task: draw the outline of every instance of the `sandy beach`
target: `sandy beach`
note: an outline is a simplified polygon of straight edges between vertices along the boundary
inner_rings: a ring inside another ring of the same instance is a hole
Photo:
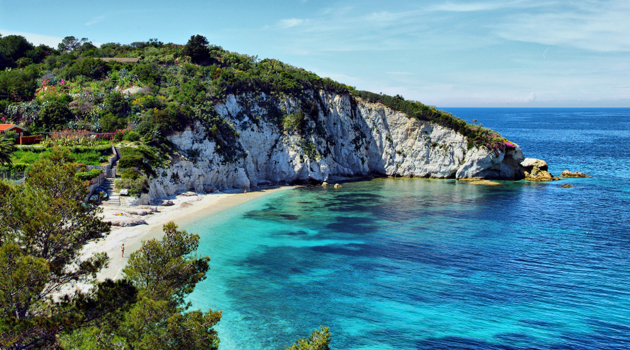
[[[285,186],[244,193],[236,193],[232,192],[207,194],[179,195],[170,201],[175,205],[169,206],[123,207],[114,207],[103,204],[103,221],[136,220],[145,220],[147,224],[130,227],[121,227],[113,226],[110,234],[103,239],[87,244],[82,252],[82,256],[87,257],[100,252],[106,252],[110,259],[108,267],[102,270],[98,276],[98,280],[121,278],[121,273],[132,253],[140,248],[143,241],[162,237],[162,226],[170,221],[174,221],[180,228],[199,219],[212,215],[274,192],[290,189],[294,187]],[[129,213],[142,211],[142,208],[152,208],[158,211],[148,215],[134,215]],[[124,256],[120,252],[123,243],[125,247]]]

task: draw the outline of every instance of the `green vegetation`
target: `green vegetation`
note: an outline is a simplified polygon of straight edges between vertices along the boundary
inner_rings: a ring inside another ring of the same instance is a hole
[[[12,155],[15,151],[16,148],[13,139],[7,137],[0,139],[0,165],[12,165]]]
[[[121,148],[121,158],[118,163],[119,169],[134,169],[143,173],[154,176],[156,175],[155,169],[161,165],[161,158],[157,149],[146,146],[141,146],[136,148],[132,147],[125,147]]]
[[[125,280],[137,291],[133,302],[107,316],[102,322],[96,322],[61,337],[62,347],[70,349],[111,349],[113,344],[122,349],[218,349],[219,339],[214,327],[221,319],[221,312],[207,311],[187,311],[191,307],[184,300],[187,295],[191,293],[197,283],[205,279],[205,275],[209,268],[209,257],[198,257],[194,254],[199,244],[199,236],[178,230],[176,225],[171,222],[164,226],[164,237],[160,240],[144,241],[139,251],[132,253],[128,263],[123,271]]]
[[[157,168],[167,165],[173,153],[178,152],[168,140],[168,136],[198,122],[205,130],[208,140],[214,142],[223,162],[234,162],[247,156],[238,141],[240,135],[230,121],[216,112],[215,105],[225,102],[228,93],[242,96],[241,103],[258,105],[260,115],[248,115],[252,111],[247,109],[233,117],[256,124],[263,120],[270,122],[281,132],[298,135],[303,139],[299,143],[307,157],[314,159],[330,151],[319,149],[313,141],[321,138],[333,143],[318,115],[327,113],[318,92],[323,91],[351,96],[353,104],[360,100],[383,104],[419,120],[428,121],[456,130],[469,138],[469,147],[478,146],[493,148],[508,146],[507,141],[495,132],[466,122],[448,113],[415,101],[408,101],[400,96],[390,96],[362,91],[276,60],[234,53],[212,44],[203,36],[195,35],[184,45],[160,42],[156,39],[124,45],[109,42],[96,48],[87,38],[66,37],[57,49],[42,46],[36,47],[18,35],[0,38],[0,68],[7,68],[0,71],[0,118],[3,122],[21,124],[31,132],[56,132],[42,144],[47,147],[79,145],[94,146],[99,142],[90,133],[113,133],[114,142],[130,142],[134,146],[123,151],[120,168],[136,168],[147,180],[157,173]],[[16,163],[30,164],[38,159],[36,155],[17,152],[12,159]],[[138,179],[126,179],[119,185],[140,190],[143,186]],[[76,155],[77,161],[86,164],[102,163],[100,156],[87,159]],[[138,63],[127,63],[111,60],[107,62],[102,58],[138,58]],[[299,104],[297,110],[284,110],[288,99]],[[361,147],[360,138],[352,141],[356,147]]]
[[[92,169],[92,170],[81,172],[76,172],[75,177],[81,181],[87,181],[92,179],[100,175],[103,171],[103,169]]]
[[[56,302],[52,302],[52,295],[70,282],[87,282],[106,264],[107,258],[105,254],[97,254],[87,259],[79,259],[79,252],[87,242],[104,236],[109,230],[109,225],[100,221],[97,207],[83,205],[83,199],[87,194],[87,188],[74,176],[76,165],[64,161],[66,154],[59,153],[47,160],[43,160],[33,165],[25,184],[12,187],[0,182],[0,264],[0,270],[3,274],[0,284],[0,348],[40,348],[55,343],[55,336],[64,330],[79,326],[102,313],[107,313],[119,303],[126,303],[125,299],[115,298],[94,307],[92,296],[87,294],[71,294]],[[103,286],[103,291],[125,287],[122,282]]]
[[[124,278],[118,281],[97,282],[94,277],[108,262],[107,254],[100,253],[86,259],[79,256],[84,244],[106,236],[110,230],[110,223],[101,222],[98,207],[84,204],[82,200],[87,194],[87,189],[75,173],[78,164],[68,161],[72,157],[67,150],[58,149],[50,158],[34,164],[24,185],[11,186],[0,182],[0,265],[3,277],[0,281],[0,348],[7,349],[63,348],[75,349],[217,349],[219,340],[214,327],[221,318],[221,312],[194,310],[184,300],[198,282],[204,280],[209,267],[209,258],[195,255],[200,237],[180,230],[172,222],[164,226],[164,239],[144,242],[140,250],[132,254],[124,271]],[[71,287],[74,282],[92,284],[92,290],[85,292]],[[54,295],[61,292],[63,296],[53,300]]]
[[[377,94],[365,91],[360,91],[352,90],[353,96],[372,103],[381,103],[390,108],[407,114],[409,117],[424,121],[428,121],[451,129],[456,131],[467,137],[469,142],[469,148],[473,146],[486,146],[491,149],[498,144],[502,144],[508,141],[492,130],[482,128],[482,126],[471,125],[447,112],[439,110],[432,106],[428,106],[416,101],[407,101],[401,95],[392,96]]]
[[[290,347],[287,347],[287,350],[329,350],[330,338],[330,333],[328,327],[321,327],[320,329],[313,332],[308,339],[304,338],[298,340],[295,344]]]
[[[111,145],[107,146],[84,147],[82,146],[66,147],[59,147],[57,148],[68,150],[74,161],[83,165],[100,165],[107,162],[108,158],[112,156],[112,150]],[[53,148],[48,148],[32,146],[21,146],[23,147],[18,147],[11,157],[11,161],[16,164],[32,164],[42,159],[48,158],[55,152]]]

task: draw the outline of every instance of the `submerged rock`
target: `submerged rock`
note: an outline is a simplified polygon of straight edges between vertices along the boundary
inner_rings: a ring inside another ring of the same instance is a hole
[[[496,186],[500,186],[503,184],[494,181],[486,180],[476,180],[472,181],[467,182],[472,185],[479,185]]]
[[[568,170],[564,170],[561,174],[560,176],[562,177],[569,178],[586,178],[591,176],[581,172],[572,172]]]
[[[566,188],[570,188],[575,186],[568,184],[564,184],[560,186],[560,187]]]
[[[343,187],[339,184],[335,184],[334,187],[335,188],[341,188]]]

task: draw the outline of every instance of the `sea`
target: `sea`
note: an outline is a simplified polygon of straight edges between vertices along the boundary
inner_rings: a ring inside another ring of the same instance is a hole
[[[630,349],[630,109],[468,108],[443,108],[470,122],[474,119],[520,145],[526,157],[544,159],[555,176],[566,170],[585,172],[593,177],[541,183],[505,181],[501,186],[480,186],[454,180],[387,178],[345,183],[341,189],[314,187],[280,191],[188,225],[184,229],[202,236],[198,254],[211,256],[211,269],[189,298],[193,309],[223,310],[223,316],[217,328],[223,350],[283,349],[321,326],[329,327],[333,349]]]

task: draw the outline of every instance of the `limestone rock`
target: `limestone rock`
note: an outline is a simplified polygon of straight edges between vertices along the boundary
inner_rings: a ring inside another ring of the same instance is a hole
[[[546,162],[542,160],[533,158],[527,158],[520,163],[524,170],[525,180],[532,181],[549,181],[560,180],[560,178],[553,176],[548,170],[548,166]]]
[[[204,185],[203,190],[206,193],[218,193],[219,191],[219,190],[209,185]]]
[[[550,181],[559,180],[558,178],[553,176],[552,174],[547,171],[539,170],[535,167],[531,172],[525,171],[525,180],[532,181]]]
[[[173,206],[174,204],[174,202],[170,200],[166,200],[162,201],[160,205],[163,206]]]
[[[544,160],[532,158],[525,158],[520,164],[529,171],[535,167],[539,169],[540,170],[547,171],[548,169],[548,165]]]
[[[568,170],[564,170],[561,174],[560,176],[562,177],[569,178],[583,178],[590,177],[590,176],[584,173],[580,172],[572,172]]]
[[[144,220],[124,220],[119,221],[115,221],[111,222],[112,226],[125,227],[131,227],[141,225],[147,225],[146,221]]]
[[[149,195],[152,200],[169,197],[193,189],[197,193],[206,192],[206,188],[243,190],[268,184],[305,183],[320,183],[335,178],[347,178],[374,174],[394,176],[445,178],[522,179],[525,173],[521,163],[525,159],[519,146],[500,149],[489,149],[485,147],[469,147],[467,138],[454,130],[426,121],[418,120],[380,104],[352,98],[348,95],[322,91],[309,93],[313,101],[317,101],[318,111],[305,122],[310,129],[319,131],[305,136],[278,128],[277,122],[266,117],[271,103],[285,115],[296,113],[303,105],[299,99],[289,96],[273,97],[263,93],[255,94],[228,95],[224,102],[215,105],[215,111],[236,129],[239,135],[233,149],[242,149],[240,156],[228,160],[223,157],[212,138],[207,135],[204,127],[198,122],[183,131],[171,134],[168,139],[183,155],[194,154],[194,157],[174,157],[168,168],[158,170],[159,174],[150,181]]]
[[[128,214],[133,215],[144,216],[153,214],[153,211],[151,210],[140,210],[136,211],[127,211]]]
[[[250,188],[251,184],[251,183],[246,173],[244,168],[236,168],[237,172],[237,176],[235,184],[238,188],[245,189]]]

